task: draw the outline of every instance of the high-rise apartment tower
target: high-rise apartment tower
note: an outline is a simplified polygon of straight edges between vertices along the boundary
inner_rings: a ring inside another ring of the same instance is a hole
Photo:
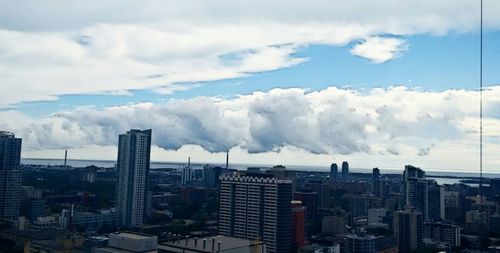
[[[292,230],[293,226],[292,215],[292,181],[288,179],[280,179],[270,176],[224,175],[220,177],[220,201],[219,224],[219,234],[229,236],[251,240],[262,240],[266,245],[267,252],[274,253],[287,253],[291,252],[292,242]]]
[[[428,182],[425,177],[425,172],[421,169],[410,165],[406,165],[405,170],[403,176],[403,182],[405,198],[405,202],[407,206],[412,206],[418,211],[422,213],[424,220],[428,220],[428,209],[429,205],[428,200]]]
[[[151,134],[152,130],[144,130],[144,131],[132,129],[126,133],[119,136],[118,154],[117,167],[118,181],[117,185],[116,202],[117,209],[119,213],[119,220],[120,226],[126,226],[124,227],[143,225],[148,216],[148,192],[148,183],[150,164]]]

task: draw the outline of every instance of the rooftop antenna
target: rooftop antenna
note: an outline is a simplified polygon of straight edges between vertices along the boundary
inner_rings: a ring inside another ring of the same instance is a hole
[[[480,180],[479,184],[480,202],[480,218],[482,216],[483,206],[483,0],[481,0],[480,3],[480,57],[479,68],[480,102],[480,160]],[[483,222],[482,218],[481,219],[480,223],[481,237],[483,236]],[[482,253],[482,241],[480,238],[480,250]]]
[[[483,177],[483,172],[482,174],[483,168],[483,0],[481,0],[480,21],[480,71],[479,75],[480,79],[480,198],[481,196],[480,203],[482,207],[483,189],[482,191]]]
[[[66,170],[67,166],[67,149],[65,150],[64,161],[64,167]]]

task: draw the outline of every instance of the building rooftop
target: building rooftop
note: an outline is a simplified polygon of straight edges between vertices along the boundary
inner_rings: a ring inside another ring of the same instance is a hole
[[[374,240],[378,238],[377,236],[370,235],[365,233],[361,233],[359,234],[347,234],[346,237],[350,239],[357,239],[370,240]]]
[[[168,252],[184,252],[184,250],[189,250],[195,252],[213,252],[214,250],[220,252],[242,248],[246,248],[259,245],[263,245],[263,242],[257,241],[253,241],[231,237],[221,236],[214,236],[216,237],[195,238],[191,238],[183,239],[175,241],[165,242],[159,244],[158,249],[162,250],[166,250]],[[220,244],[220,249],[218,248]]]
[[[6,137],[13,138],[15,137],[14,133],[8,132],[9,131],[4,131],[0,130],[0,137]]]
[[[323,249],[327,247],[336,247],[339,245],[337,244],[329,246],[322,245],[318,244],[314,243],[316,244],[311,244],[301,247],[302,250],[309,251],[314,251]]]
[[[114,234],[121,236],[119,237],[121,237],[129,239],[147,239],[152,237],[150,235],[146,235],[137,233],[125,232],[118,232]]]
[[[109,247],[103,247],[95,248],[93,252],[96,253],[125,253],[136,252],[134,251],[125,250],[121,249],[112,247],[107,246]],[[141,251],[141,253],[156,253],[159,251],[155,250],[150,250],[152,251]]]
[[[143,234],[131,232],[118,232],[114,233],[109,233],[108,246],[102,247],[95,247],[93,251],[97,253],[104,252],[118,252],[116,253],[125,252],[157,252],[157,236],[154,236]]]
[[[257,175],[247,176],[249,175],[223,175],[218,178],[222,181],[238,182],[245,183],[264,183],[269,184],[292,183],[292,180],[288,179],[280,179],[273,177],[270,175],[264,174],[266,175],[262,177]]]
[[[43,240],[52,239],[56,237],[56,234],[52,231],[44,231],[44,233],[41,233],[37,231],[24,230],[12,229],[7,229],[9,230],[4,230],[0,232],[0,238],[15,238],[21,240]]]

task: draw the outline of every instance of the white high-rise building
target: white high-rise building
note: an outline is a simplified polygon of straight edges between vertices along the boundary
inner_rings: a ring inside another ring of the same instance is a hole
[[[292,181],[287,179],[280,179],[266,175],[240,176],[224,175],[220,177],[220,198],[219,221],[219,232],[221,235],[250,240],[261,240],[265,242],[266,246],[266,252],[271,253],[287,253],[292,252],[292,208],[291,204],[292,198]]]
[[[422,213],[424,221],[428,219],[428,210],[429,206],[428,199],[428,182],[425,177],[425,172],[421,169],[410,165],[406,165],[405,170],[403,175],[404,179],[403,184],[404,188],[405,200],[407,206],[412,206],[418,211]]]
[[[118,181],[117,185],[116,202],[117,209],[119,213],[119,222],[120,226],[136,226],[144,224],[145,220],[148,216],[147,211],[148,202],[147,196],[150,161],[151,138],[152,130],[146,130],[142,131],[133,129],[119,136],[118,156],[117,165]]]

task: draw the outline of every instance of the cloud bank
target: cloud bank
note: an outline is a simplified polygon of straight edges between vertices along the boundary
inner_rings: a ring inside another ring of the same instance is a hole
[[[340,155],[371,154],[412,157],[427,156],[435,152],[452,152],[449,148],[468,150],[477,146],[478,124],[477,108],[470,105],[477,103],[478,95],[475,91],[451,90],[439,92],[425,92],[398,87],[360,91],[330,87],[323,90],[309,92],[303,89],[277,89],[229,98],[204,97],[182,100],[172,100],[161,104],[145,103],[112,107],[100,110],[87,107],[72,111],[58,113],[44,119],[33,119],[14,111],[0,112],[0,128],[13,131],[23,138],[23,146],[26,150],[80,148],[93,145],[108,146],[116,145],[118,135],[131,128],[153,128],[153,143],[163,149],[178,149],[188,144],[198,145],[211,152],[220,152],[236,147],[251,153],[278,152],[284,148],[293,147],[315,154],[335,154]],[[500,128],[500,118],[494,109],[500,107],[500,86],[485,91],[485,145],[500,146],[500,140],[487,137]]]

